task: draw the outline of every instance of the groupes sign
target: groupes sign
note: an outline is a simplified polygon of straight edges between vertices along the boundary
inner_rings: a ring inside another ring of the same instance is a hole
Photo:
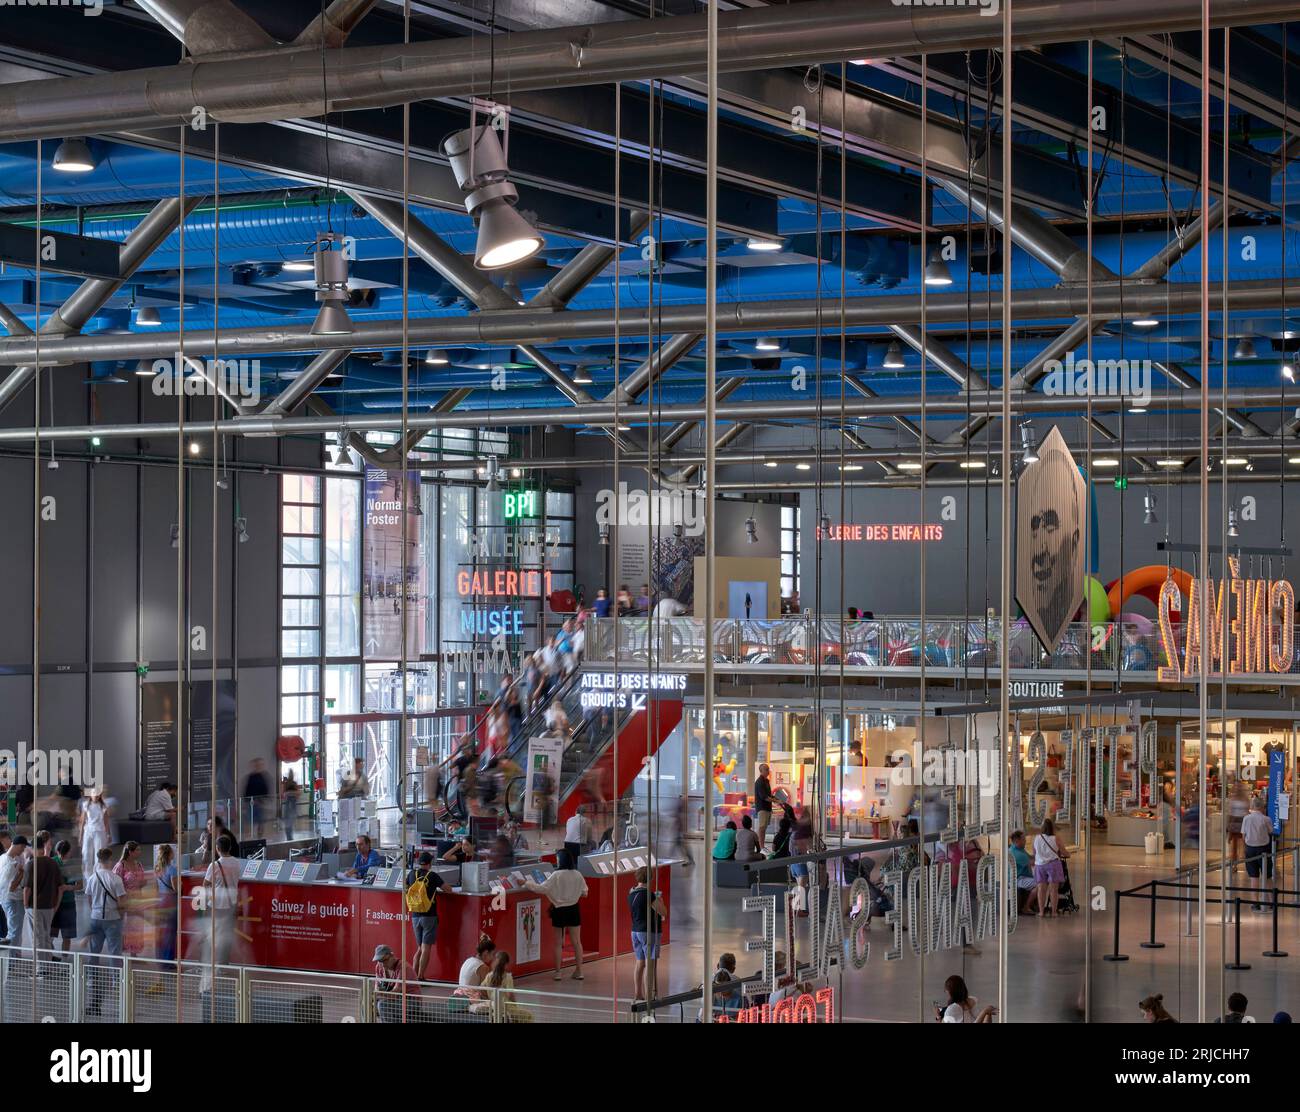
[[[1160,590],[1158,604],[1160,637],[1166,665],[1157,668],[1158,682],[1178,682],[1184,676],[1200,675],[1206,630],[1209,642],[1207,670],[1212,673],[1260,674],[1265,672],[1284,673],[1291,669],[1294,644],[1295,590],[1287,580],[1240,579],[1240,561],[1229,557],[1229,580],[1208,580],[1209,614],[1202,613],[1202,580],[1192,579],[1187,604],[1187,616],[1183,623],[1181,655],[1170,612],[1181,608],[1180,593],[1172,577],[1166,579]],[[1227,610],[1227,644],[1224,640],[1225,606]]]
[[[942,541],[944,537],[943,525],[936,523],[923,524],[902,523],[851,524],[845,523],[816,527],[816,539],[843,542],[903,542]]]
[[[635,712],[646,708],[648,693],[683,694],[687,688],[685,674],[636,672],[621,673],[609,672],[583,672],[580,683],[580,704],[583,709],[631,709]]]

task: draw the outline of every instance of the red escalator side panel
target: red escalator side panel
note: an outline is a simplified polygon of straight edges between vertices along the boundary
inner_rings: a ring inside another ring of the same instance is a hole
[[[682,720],[683,705],[681,700],[656,698],[653,703],[653,730],[651,726],[652,716],[649,709],[634,714],[618,735],[618,768],[613,767],[615,746],[611,742],[585,775],[587,784],[601,785],[616,784],[614,798],[619,798],[630,789],[647,755],[653,755]],[[593,801],[590,791],[584,786],[579,786],[562,800],[559,807],[559,822],[564,822],[575,813],[580,804]]]

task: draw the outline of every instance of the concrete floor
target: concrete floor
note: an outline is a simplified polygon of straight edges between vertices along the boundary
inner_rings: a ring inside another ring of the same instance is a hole
[[[1009,941],[1006,1021],[1082,1022],[1086,971],[1089,991],[1088,1014],[1091,1022],[1138,1022],[1138,1001],[1151,993],[1162,993],[1166,1008],[1183,1023],[1196,1021],[1198,937],[1186,931],[1186,905],[1161,901],[1157,906],[1157,937],[1164,949],[1142,949],[1139,944],[1149,936],[1149,902],[1125,898],[1121,921],[1121,951],[1130,955],[1127,962],[1103,962],[1113,943],[1113,892],[1172,874],[1172,852],[1159,859],[1146,858],[1140,849],[1094,844],[1091,884],[1106,888],[1107,910],[1092,912],[1090,929],[1084,910],[1062,919],[1021,918]],[[956,972],[983,1003],[997,1002],[998,946],[996,937],[979,944],[980,954],[965,954],[958,948],[917,960],[905,942],[902,960],[883,961],[890,933],[881,920],[872,922],[872,954],[864,969],[831,974],[844,1020],[902,1022],[931,1018],[931,1002],[943,998],[943,981]],[[1244,910],[1242,917],[1242,961],[1253,967],[1246,971],[1223,971],[1220,948],[1225,938],[1218,907],[1208,909],[1206,1013],[1210,1019],[1224,1011],[1227,994],[1242,991],[1250,1001],[1249,1014],[1267,1023],[1278,1010],[1300,1013],[1300,910],[1279,912],[1279,946],[1291,954],[1283,959],[1260,956],[1271,947],[1271,915]],[[660,996],[695,988],[703,982],[701,905],[704,870],[696,867],[674,867],[670,918],[673,942],[664,948],[659,970]],[[742,891],[717,890],[714,899],[713,952],[734,951],[742,976],[758,970],[758,956],[744,953],[744,940],[758,933],[758,915],[741,912]],[[617,995],[625,1006],[631,993],[633,962],[629,955],[587,964],[585,981],[553,983],[546,974],[521,979],[519,988],[607,996]],[[1083,859],[1077,855],[1070,861],[1075,896],[1083,904]],[[802,962],[810,956],[806,919],[798,920],[796,944]],[[1234,930],[1230,923],[1226,936],[1230,961]],[[1211,876],[1210,897],[1215,897],[1218,873]],[[699,1005],[687,1008],[686,1019],[694,1020]],[[777,936],[782,939],[785,925],[778,914]],[[1244,884],[1244,874],[1238,869],[1234,883]],[[1086,953],[1091,930],[1091,961]]]

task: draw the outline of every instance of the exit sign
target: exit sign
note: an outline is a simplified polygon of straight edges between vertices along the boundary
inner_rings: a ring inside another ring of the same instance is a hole
[[[528,518],[536,518],[540,516],[538,505],[539,495],[538,490],[505,491],[504,516],[505,520],[512,520]]]

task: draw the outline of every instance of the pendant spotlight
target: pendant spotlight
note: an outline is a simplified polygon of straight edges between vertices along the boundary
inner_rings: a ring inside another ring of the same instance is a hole
[[[496,493],[500,491],[498,464],[497,457],[491,456],[488,460],[485,471],[487,480],[485,490],[488,493]]]
[[[1281,369],[1281,373],[1284,379],[1294,383],[1296,379],[1294,365],[1289,362],[1283,362]]]
[[[572,380],[575,385],[588,385],[592,384],[593,380],[590,370],[582,366],[578,366],[575,370]]]
[[[1235,510],[1229,510],[1228,515],[1228,521],[1226,534],[1228,538],[1235,539],[1239,537],[1239,532],[1237,522],[1237,514]]]
[[[953,279],[947,263],[942,256],[942,251],[939,247],[935,247],[930,250],[924,270],[924,284],[933,287],[945,287],[953,284]]]
[[[901,369],[905,367],[905,363],[901,346],[897,340],[893,340],[889,345],[886,351],[882,365],[885,369]]]
[[[431,349],[426,353],[425,364],[433,366],[444,366],[449,364],[450,360],[446,351],[442,349]]]
[[[459,186],[466,194],[464,205],[479,227],[474,263],[479,269],[491,270],[513,265],[537,253],[543,245],[543,238],[516,209],[519,194],[509,179],[506,151],[492,123],[477,124],[477,102],[471,113],[471,127],[448,136],[442,148],[450,161]],[[508,112],[497,112],[498,106],[493,106],[492,121],[502,120],[508,148]]]
[[[1144,493],[1144,525],[1150,526],[1158,523],[1158,519],[1156,511],[1157,504],[1157,500],[1155,495],[1151,493]]]
[[[174,549],[179,548],[180,544],[180,527],[177,523],[170,526],[170,546]]]
[[[829,534],[831,523],[830,518],[828,514],[823,513],[820,518],[820,527],[823,535]]]
[[[347,435],[345,431],[341,430],[336,433],[336,439],[331,452],[331,460],[334,467],[342,467],[348,462],[349,456],[347,445]]]
[[[605,523],[598,526],[598,538],[600,546],[608,546],[610,542],[610,528],[609,524]]]
[[[56,149],[52,162],[52,170],[68,173],[84,173],[92,171],[97,167],[97,161],[83,138],[69,138],[63,140]]]
[[[758,543],[758,537],[756,521],[752,514],[747,519],[745,523],[745,528],[748,543],[753,544]]]
[[[1256,358],[1256,350],[1253,338],[1249,336],[1244,336],[1239,338],[1234,348],[1233,355],[1233,359],[1252,359]]]
[[[157,308],[150,306],[146,306],[139,309],[136,314],[136,318],[135,322],[138,327],[161,327],[163,323]]]
[[[1030,423],[1026,421],[1022,424],[1020,429],[1023,451],[1023,463],[1028,464],[1038,463],[1039,457],[1036,448],[1036,435]]]
[[[241,516],[236,518],[236,534],[238,543],[247,543],[250,538],[248,530],[248,523],[246,517]]]
[[[342,248],[342,236],[329,231],[318,238],[314,254],[314,270],[316,289],[316,300],[322,304],[311,330],[312,335],[343,335],[352,333],[354,329],[345,307],[349,298],[348,283],[349,271],[348,260]]]

